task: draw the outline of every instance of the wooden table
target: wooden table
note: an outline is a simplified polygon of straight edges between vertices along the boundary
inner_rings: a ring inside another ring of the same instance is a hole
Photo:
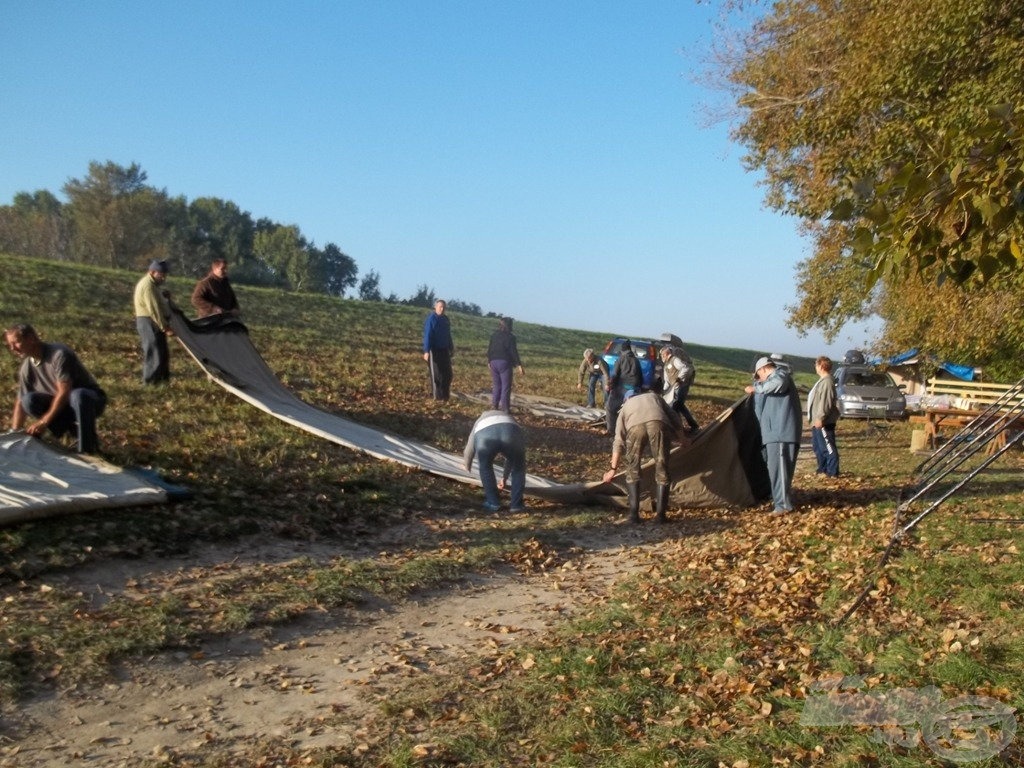
[[[981,411],[937,407],[925,409],[923,413],[911,414],[909,420],[913,423],[923,423],[929,446],[933,451],[937,446],[940,429],[944,428],[959,431],[982,415]],[[993,431],[1001,427],[1024,428],[1024,414],[1006,414],[996,411],[986,415],[984,419],[979,420],[976,426],[980,429],[985,429],[994,423],[998,423],[998,427],[993,427]],[[993,453],[1004,445],[1006,440],[1005,432],[1000,432],[987,446],[986,453]]]

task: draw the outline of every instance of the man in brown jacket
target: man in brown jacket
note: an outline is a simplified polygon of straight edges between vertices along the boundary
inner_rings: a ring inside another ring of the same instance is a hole
[[[196,308],[198,317],[202,318],[220,314],[235,316],[240,314],[239,305],[227,274],[227,261],[222,258],[216,258],[212,261],[210,272],[196,284],[191,299],[192,304]]]

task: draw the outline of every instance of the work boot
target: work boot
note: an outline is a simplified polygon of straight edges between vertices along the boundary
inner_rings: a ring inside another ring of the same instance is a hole
[[[640,523],[639,508],[640,494],[639,481],[626,483],[629,508],[629,522],[636,524]]]
[[[657,483],[655,492],[656,523],[665,523],[667,520],[667,510],[669,491],[669,484]]]

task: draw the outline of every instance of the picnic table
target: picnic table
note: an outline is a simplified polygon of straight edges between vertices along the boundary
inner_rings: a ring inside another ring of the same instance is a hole
[[[929,448],[934,450],[937,446],[941,429],[959,431],[983,415],[982,411],[940,407],[927,408],[921,413],[911,414],[909,418],[910,422],[923,424]],[[984,419],[979,420],[976,426],[980,429],[985,429],[994,424],[998,425],[993,432],[1000,427],[1024,428],[1024,415],[1019,414],[995,412],[986,414]],[[1005,432],[1000,432],[987,446],[986,453],[991,454],[1003,446],[1006,441]]]

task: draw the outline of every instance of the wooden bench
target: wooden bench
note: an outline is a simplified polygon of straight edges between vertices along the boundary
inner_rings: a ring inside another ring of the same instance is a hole
[[[926,383],[926,394],[931,397],[944,397],[950,401],[950,406],[955,409],[970,411],[977,411],[1001,401],[1001,408],[1008,409],[1019,407],[1024,397],[1021,393],[1007,398],[1008,392],[1015,387],[1010,385],[987,382],[968,382],[950,379],[939,379],[931,378]]]

